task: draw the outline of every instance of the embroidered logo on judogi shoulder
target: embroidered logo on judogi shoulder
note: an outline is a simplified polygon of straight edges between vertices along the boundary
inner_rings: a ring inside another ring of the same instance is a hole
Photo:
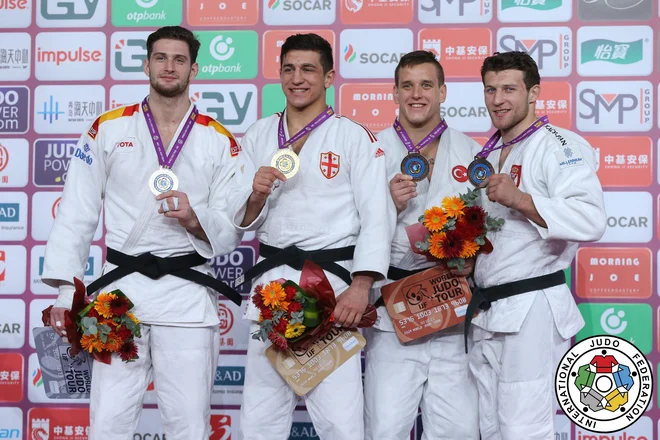
[[[517,187],[519,187],[521,176],[522,166],[520,165],[514,165],[511,167],[510,176]]]
[[[335,177],[339,172],[340,168],[340,156],[332,152],[320,153],[320,169],[322,173],[327,179],[331,179]]]

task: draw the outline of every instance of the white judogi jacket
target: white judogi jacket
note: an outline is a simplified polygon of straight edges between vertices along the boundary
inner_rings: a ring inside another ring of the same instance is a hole
[[[596,174],[595,151],[582,137],[568,130],[546,125],[521,143],[514,145],[500,172],[512,175],[520,190],[531,195],[537,210],[547,225],[547,229],[539,226],[517,211],[489,201],[484,193],[482,198],[484,207],[491,216],[504,218],[505,222],[501,231],[488,234],[495,250],[490,254],[478,254],[474,278],[478,286],[487,287],[552,273],[569,267],[576,254],[579,242],[595,241],[601,238],[606,228],[606,217],[602,189]],[[488,311],[480,313],[471,323],[490,332],[518,332],[534,300],[534,291],[494,302]],[[563,338],[571,338],[585,325],[568,287],[564,284],[543,291],[550,305],[558,331]],[[488,160],[497,170],[501,149],[489,154]]]
[[[413,252],[405,228],[419,222],[419,218],[425,211],[433,206],[440,206],[444,197],[458,195],[474,188],[467,178],[467,167],[481,149],[480,145],[464,134],[450,127],[442,134],[435,158],[434,169],[430,183],[428,179],[417,182],[416,197],[408,201],[406,209],[398,215],[394,237],[391,248],[391,265],[402,269],[413,270],[431,267],[437,264],[427,260],[425,256]],[[392,126],[377,135],[382,148],[386,152],[388,181],[401,171],[401,161],[409,153]],[[393,323],[384,305],[378,308],[379,319],[375,327],[384,331],[394,331]],[[380,297],[380,288],[374,288],[372,292],[372,302]]]
[[[235,230],[226,213],[226,200],[229,182],[234,174],[240,148],[228,131],[212,118],[200,114],[172,169],[179,179],[179,191],[185,192],[209,240],[209,244],[189,233],[174,220],[157,213],[160,204],[148,187],[149,176],[159,168],[158,158],[139,103],[107,112],[98,118],[87,133],[82,135],[72,158],[58,213],[47,244],[42,278],[45,283],[55,287],[62,281],[73,282],[74,277],[82,279],[93,235],[98,223],[102,205],[105,212],[106,246],[130,255],[137,255],[148,252],[160,257],[181,256],[195,251],[207,258],[229,253],[239,244],[242,234]],[[217,293],[206,287],[171,275],[155,280],[134,272],[100,290],[121,289],[135,305],[134,312],[137,318],[148,324],[160,323],[183,326],[217,325]],[[70,307],[72,299],[69,295],[60,295],[55,306]],[[173,144],[193,108],[191,103],[186,117],[179,126],[172,140]],[[209,263],[195,268],[212,276]],[[116,267],[106,262],[103,274]],[[136,222],[140,222],[138,230],[131,232]]]
[[[310,133],[300,153],[300,169],[295,176],[280,184],[267,199],[265,206],[253,223],[241,228],[255,173],[262,166],[271,166],[271,159],[278,150],[279,113],[258,121],[249,128],[242,140],[241,164],[237,170],[237,187],[229,202],[234,224],[240,230],[255,231],[260,242],[280,248],[285,248],[294,245],[303,250],[329,249],[355,245],[354,260],[339,263],[351,272],[372,271],[386,276],[389,265],[389,251],[395,223],[395,215],[388,189],[385,157],[375,136],[366,128],[344,116],[334,115]],[[253,280],[252,286],[281,278],[299,281],[301,272],[284,265],[266,272]],[[337,296],[348,287],[342,280],[331,273],[325,272]],[[244,318],[255,320],[259,318],[259,310],[249,301]],[[290,139],[285,118],[285,138]]]

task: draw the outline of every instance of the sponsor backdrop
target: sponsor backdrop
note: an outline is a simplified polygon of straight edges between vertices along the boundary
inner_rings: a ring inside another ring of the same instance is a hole
[[[660,233],[656,153],[660,143],[658,49],[658,0],[56,0],[0,0],[0,438],[86,440],[89,410],[85,401],[55,401],[47,399],[30,329],[40,324],[41,310],[54,302],[56,291],[40,283],[45,243],[57,211],[70,160],[85,160],[84,155],[76,155],[75,140],[103,111],[141,100],[149,88],[141,67],[146,55],[146,36],[158,26],[180,24],[196,30],[202,43],[199,59],[200,72],[189,92],[200,110],[219,120],[239,137],[258,118],[282,109],[285,101],[278,82],[279,46],[293,32],[316,31],[333,44],[338,75],[327,97],[338,112],[362,122],[377,133],[391,124],[397,112],[391,96],[393,70],[402,54],[420,48],[435,52],[446,69],[449,96],[441,111],[451,125],[483,143],[493,130],[483,100],[479,69],[483,58],[497,50],[524,50],[537,60],[544,81],[537,109],[555,124],[579,132],[598,152],[598,173],[607,195],[608,229],[602,240],[582,247],[566,275],[587,323],[576,339],[604,333],[632,340],[655,365],[660,361],[658,330],[660,298],[656,279]],[[218,303],[222,337],[213,398],[212,440],[237,438],[248,331],[237,307],[222,298]],[[660,415],[655,401],[646,415],[627,431],[602,437],[574,427],[566,416],[558,415],[556,440],[619,439],[656,440]],[[234,253],[213,260],[217,277],[230,281],[254,264],[256,242],[251,234]],[[164,439],[151,384],[136,439]],[[85,273],[87,283],[99,276],[104,256],[102,224],[95,235]],[[318,439],[302,403],[295,415],[291,439]],[[421,439],[422,425],[417,421],[410,438]]]

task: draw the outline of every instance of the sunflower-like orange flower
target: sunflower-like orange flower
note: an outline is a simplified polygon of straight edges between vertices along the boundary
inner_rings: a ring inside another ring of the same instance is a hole
[[[432,234],[429,241],[430,242],[429,251],[433,257],[440,259],[445,258],[444,252],[442,248],[442,243],[445,238],[446,234],[443,232],[439,232],[441,233]]]
[[[117,297],[114,293],[102,293],[97,296],[94,308],[102,317],[107,318],[112,318],[113,316],[111,304]]]
[[[116,352],[120,349],[123,344],[123,342],[121,338],[115,331],[109,333],[106,340],[105,347],[108,351],[112,352]]]
[[[95,351],[100,352],[103,350],[104,346],[103,342],[99,339],[97,335],[83,335],[81,339],[81,347],[85,350],[91,353]]]
[[[460,254],[460,258],[470,258],[475,256],[479,248],[479,245],[472,240],[465,240]]]
[[[272,308],[280,306],[281,302],[285,300],[286,296],[286,293],[280,283],[273,281],[264,286],[262,290],[261,294],[263,298],[264,305]]]
[[[445,213],[441,208],[437,207],[433,207],[425,211],[424,218],[423,222],[425,227],[431,232],[440,232],[447,222],[447,217]]]
[[[445,197],[442,202],[442,206],[445,211],[448,217],[452,217],[457,219],[464,215],[463,211],[465,207],[464,202],[458,197],[454,196],[452,197]]]

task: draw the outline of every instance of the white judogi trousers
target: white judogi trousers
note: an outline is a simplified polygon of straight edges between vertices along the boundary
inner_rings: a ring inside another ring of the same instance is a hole
[[[248,350],[243,402],[241,409],[239,440],[287,440],[290,435],[295,407],[298,402],[298,397],[271,364],[265,355],[265,349],[270,345],[255,339],[250,339]],[[363,393],[360,355],[355,355],[304,396],[305,404],[317,434],[321,440],[364,440],[363,405]],[[251,334],[257,331],[258,326],[254,321],[249,329]]]
[[[141,324],[141,338],[136,339],[139,359],[128,364],[115,355],[110,365],[99,362],[93,364],[92,384],[90,400],[90,440],[131,440],[139,422],[146,388],[153,379],[164,431],[168,440],[207,440],[210,435],[210,400],[219,352],[219,330],[218,326],[204,327],[181,327]]]
[[[491,333],[473,326],[474,345],[469,354],[470,369],[477,381],[479,397],[479,421],[482,440],[555,440],[554,417],[558,407],[554,390],[554,381],[557,367],[562,357],[570,349],[570,339],[565,339],[558,333],[548,301],[542,292],[537,292],[531,308],[518,333]]]
[[[463,325],[452,328],[405,344],[401,343],[394,332],[369,329],[368,335],[365,381],[365,440],[408,440],[419,408],[421,405],[423,429],[422,440],[479,440],[477,393],[476,385],[468,366],[468,356],[464,350]]]

